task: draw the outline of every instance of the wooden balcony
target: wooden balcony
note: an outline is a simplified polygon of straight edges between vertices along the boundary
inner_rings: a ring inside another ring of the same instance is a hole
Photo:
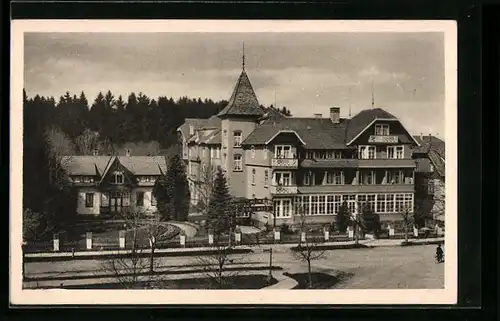
[[[298,167],[298,163],[299,163],[297,158],[273,158],[271,161],[271,165],[273,168],[280,169],[297,169]]]
[[[306,159],[301,162],[301,167],[306,168],[416,168],[416,163],[414,159],[320,159],[318,160]]]
[[[271,187],[271,194],[276,195],[288,195],[297,194],[298,190],[298,187],[295,185],[274,185],[272,186]]]

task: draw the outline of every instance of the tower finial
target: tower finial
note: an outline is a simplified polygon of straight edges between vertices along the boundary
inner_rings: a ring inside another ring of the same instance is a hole
[[[374,90],[373,79],[372,82],[371,86],[372,92],[372,109],[373,109],[375,104],[374,95]]]
[[[242,60],[242,68],[244,72],[245,69],[245,46],[243,41],[243,45]]]

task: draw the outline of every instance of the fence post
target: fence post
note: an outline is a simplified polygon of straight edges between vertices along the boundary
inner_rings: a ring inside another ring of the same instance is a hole
[[[354,237],[354,231],[352,227],[350,225],[348,228],[348,237],[351,239],[355,238]]]
[[[214,241],[214,235],[212,234],[208,234],[208,241],[209,245],[213,245]]]
[[[86,248],[87,250],[91,250],[92,248],[92,232],[87,232],[86,235]]]
[[[419,234],[418,235],[418,230],[414,225],[413,227],[413,233],[415,238],[418,238]]]
[[[306,242],[306,233],[305,232],[301,232],[301,242],[304,243]]]
[[[126,234],[124,230],[120,230],[122,231],[119,231],[119,245],[120,249],[124,249],[125,247],[125,236]]]
[[[389,225],[388,227],[389,233],[389,238],[392,237],[394,237],[395,233],[395,232],[394,228]]]
[[[280,231],[276,229],[274,231],[274,240],[275,242],[279,242],[280,240]]]
[[[180,243],[181,247],[183,247],[184,249],[186,241],[186,236],[184,235],[180,235]]]
[[[329,241],[329,235],[330,237],[329,233],[330,235],[328,228],[325,228],[324,231],[324,238],[325,242]]]
[[[58,252],[59,250],[60,245],[59,240],[59,235],[58,233],[54,233],[53,236],[53,251]]]
[[[235,241],[236,245],[239,245],[241,242],[241,232],[236,232],[235,235]]]

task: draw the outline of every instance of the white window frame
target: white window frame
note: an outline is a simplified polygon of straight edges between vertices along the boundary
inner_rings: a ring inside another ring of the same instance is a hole
[[[325,175],[325,185],[343,185],[344,183],[344,174],[342,170],[336,170],[332,171],[327,171]],[[340,182],[337,182],[337,179],[340,178]]]
[[[387,159],[403,159],[404,157],[404,145],[396,145],[392,146],[387,146],[386,155],[387,155]],[[392,154],[391,156],[391,152],[392,150]]]
[[[361,159],[376,159],[376,147],[372,145],[361,145],[359,146],[358,147],[358,158]],[[370,151],[373,151],[373,158],[370,158]]]
[[[233,157],[233,171],[237,172],[242,171],[243,171],[243,158],[241,154],[234,154]]]
[[[292,158],[292,145],[275,145],[274,148],[274,158],[280,158],[287,159]],[[282,151],[281,152],[280,156],[278,156],[278,150]],[[287,150],[287,153],[284,152]]]
[[[387,170],[387,175],[386,180],[387,178],[387,184],[393,185],[393,184],[397,185],[406,183],[405,182],[405,177],[404,172],[403,170],[399,170],[389,169],[391,170]],[[394,177],[399,177],[399,181],[398,183],[397,178],[393,183],[392,178],[396,178]]]
[[[85,195],[85,207],[88,208],[92,208],[94,207],[95,199],[95,193],[90,192],[86,192]],[[89,199],[93,202],[89,205],[88,199],[89,201]]]
[[[274,185],[278,186],[293,186],[293,176],[291,171],[276,171],[273,173],[273,177]],[[289,184],[285,184],[285,180],[283,179],[285,175],[286,175],[289,180]],[[277,178],[278,175],[276,174],[280,174],[280,176],[283,182],[281,185],[280,184],[279,180]]]
[[[233,137],[234,141],[233,143],[233,147],[241,147],[242,139],[242,131],[240,130],[237,130],[233,131]]]
[[[292,216],[293,206],[292,199],[288,198],[281,198],[279,199],[274,199],[273,202],[273,216],[274,214],[276,218],[285,218],[290,217]],[[288,213],[284,213],[284,205],[285,201],[289,203]]]
[[[373,170],[360,170],[359,173],[359,178],[360,178],[358,183],[361,185],[375,185],[376,183],[376,178],[375,171]],[[371,179],[371,183],[364,183],[364,181],[362,178],[362,174],[364,174],[365,173],[370,173]]]
[[[114,184],[115,184],[119,185],[124,184],[124,176],[123,172],[115,172],[114,175]],[[118,177],[121,177],[121,182],[118,182]]]
[[[389,124],[375,124],[375,135],[378,136],[386,136],[390,135],[390,128]]]
[[[252,174],[251,180],[251,184],[255,186],[256,182],[256,170],[254,167],[252,170],[251,176]]]
[[[312,174],[313,176],[312,172],[309,172],[305,173],[305,174],[303,178],[303,185],[307,185],[307,186],[311,185],[312,179]]]
[[[267,188],[269,184],[269,171],[266,169],[264,172],[264,187]]]

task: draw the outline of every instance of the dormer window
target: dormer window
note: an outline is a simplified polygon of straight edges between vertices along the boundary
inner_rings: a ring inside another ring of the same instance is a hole
[[[114,175],[114,183],[117,184],[123,184],[124,181],[124,177],[122,172],[115,172]]]
[[[387,124],[376,124],[375,127],[375,135],[380,136],[385,136],[389,135],[389,125]]]
[[[235,131],[233,132],[234,140],[234,147],[239,147],[241,146],[242,138],[242,132],[240,131]]]

